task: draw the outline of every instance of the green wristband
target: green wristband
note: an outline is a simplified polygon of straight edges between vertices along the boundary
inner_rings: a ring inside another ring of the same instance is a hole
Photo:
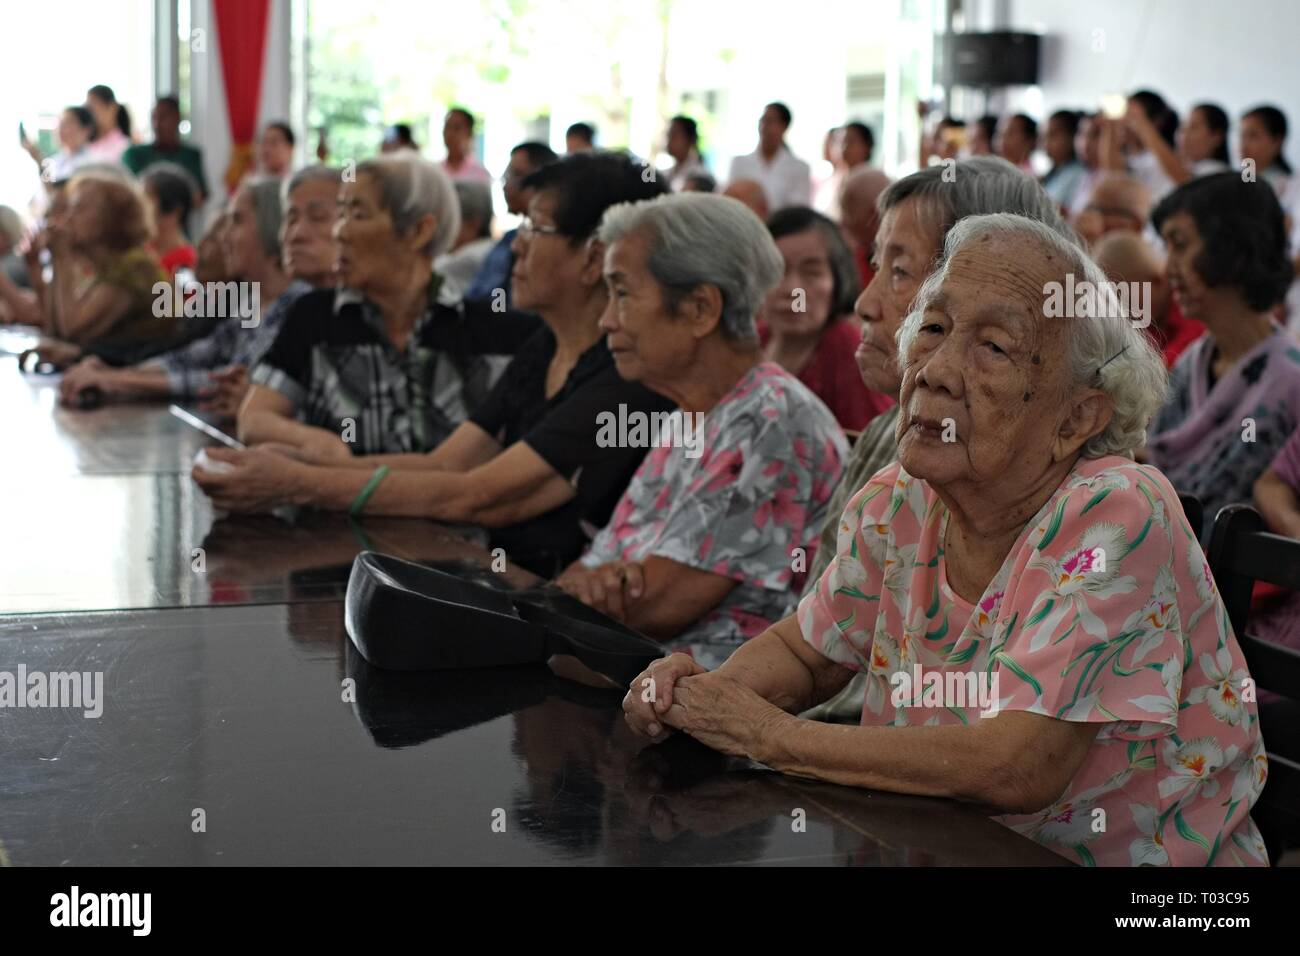
[[[349,516],[357,516],[361,513],[369,499],[389,472],[389,466],[381,465],[375,471],[371,477],[358,494],[349,509]]]

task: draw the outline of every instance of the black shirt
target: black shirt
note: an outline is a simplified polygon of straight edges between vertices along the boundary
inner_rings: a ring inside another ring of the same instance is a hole
[[[510,559],[538,575],[553,576],[578,557],[589,540],[583,524],[597,530],[604,526],[648,449],[601,447],[596,442],[600,412],[618,413],[621,403],[630,411],[661,412],[673,409],[674,403],[636,383],[621,379],[603,337],[581,355],[555,396],[545,398],[547,372],[557,344],[550,328],[543,328],[522,345],[493,391],[469,420],[507,447],[522,440],[564,478],[575,484],[575,499],[546,514],[494,531],[490,546],[503,548]]]

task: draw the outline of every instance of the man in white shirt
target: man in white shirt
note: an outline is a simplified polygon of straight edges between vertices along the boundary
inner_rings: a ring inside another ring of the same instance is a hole
[[[752,180],[763,186],[771,213],[792,206],[808,206],[811,200],[811,170],[807,163],[795,157],[785,144],[784,138],[792,119],[790,111],[784,103],[774,102],[766,106],[759,122],[759,146],[752,154],[735,157],[731,163],[729,181]]]

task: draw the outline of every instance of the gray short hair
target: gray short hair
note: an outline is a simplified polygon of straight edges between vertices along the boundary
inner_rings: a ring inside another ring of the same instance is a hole
[[[879,210],[882,215],[908,199],[916,198],[922,215],[937,233],[938,247],[942,249],[945,236],[956,223],[969,216],[997,213],[1010,213],[1040,221],[1062,236],[1077,244],[1077,235],[1061,216],[1057,206],[1035,179],[1000,157],[982,156],[958,161],[955,165],[941,164],[928,167],[894,182],[885,188],[879,199]]]
[[[282,182],[281,202],[286,206],[292,192],[301,186],[309,182],[329,182],[337,186],[341,183],[342,168],[318,164],[314,164],[300,168]]]
[[[605,212],[597,236],[606,245],[640,230],[650,236],[649,271],[661,288],[667,306],[674,311],[687,293],[704,284],[717,286],[722,298],[721,332],[728,340],[756,341],[755,316],[768,292],[779,282],[784,272],[784,260],[762,221],[748,208],[732,198],[706,193],[676,193],[639,202],[614,205]]]
[[[1108,455],[1129,455],[1145,443],[1147,424],[1165,400],[1168,379],[1165,363],[1144,332],[1136,328],[1117,300],[1099,316],[1068,320],[1067,355],[1075,389],[1098,387],[1110,397],[1115,412],[1106,428],[1086,442],[1081,453],[1085,458],[1099,458]],[[1053,255],[1063,276],[1073,273],[1076,287],[1085,280],[1095,289],[1109,288],[1106,275],[1078,244],[1044,222],[1023,216],[1003,213],[967,217],[959,221],[947,234],[939,267],[926,279],[898,333],[900,363],[920,330],[924,312],[941,287],[954,255],[968,243],[991,236],[1027,238]]]
[[[486,183],[470,181],[455,181],[454,186],[462,223],[468,220],[477,220],[481,223],[476,233],[476,238],[485,238],[490,236],[493,210],[491,189]]]
[[[265,254],[278,260],[281,254],[280,234],[283,215],[283,207],[280,194],[282,181],[277,177],[263,176],[255,176],[247,179],[241,184],[240,189],[248,192],[253,210],[259,242]]]
[[[405,234],[426,215],[432,215],[437,222],[431,241],[419,251],[429,257],[437,257],[450,249],[460,228],[460,216],[455,192],[450,179],[437,165],[409,150],[363,161],[357,165],[357,173],[373,176],[379,184],[381,205],[390,216],[398,233]]]
[[[6,239],[13,252],[17,247],[22,241],[25,231],[22,219],[17,212],[7,205],[0,205],[0,232]]]

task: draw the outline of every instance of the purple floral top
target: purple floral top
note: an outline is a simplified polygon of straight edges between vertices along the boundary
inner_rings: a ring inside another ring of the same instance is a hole
[[[829,504],[849,450],[834,416],[803,384],[774,362],[757,364],[703,419],[702,454],[689,458],[685,447],[651,448],[609,521],[580,560],[589,568],[618,559],[639,561],[657,555],[738,581],[722,602],[679,637],[672,647],[692,653],[706,668],[720,664],[736,646],[792,611],[814,552]]]

